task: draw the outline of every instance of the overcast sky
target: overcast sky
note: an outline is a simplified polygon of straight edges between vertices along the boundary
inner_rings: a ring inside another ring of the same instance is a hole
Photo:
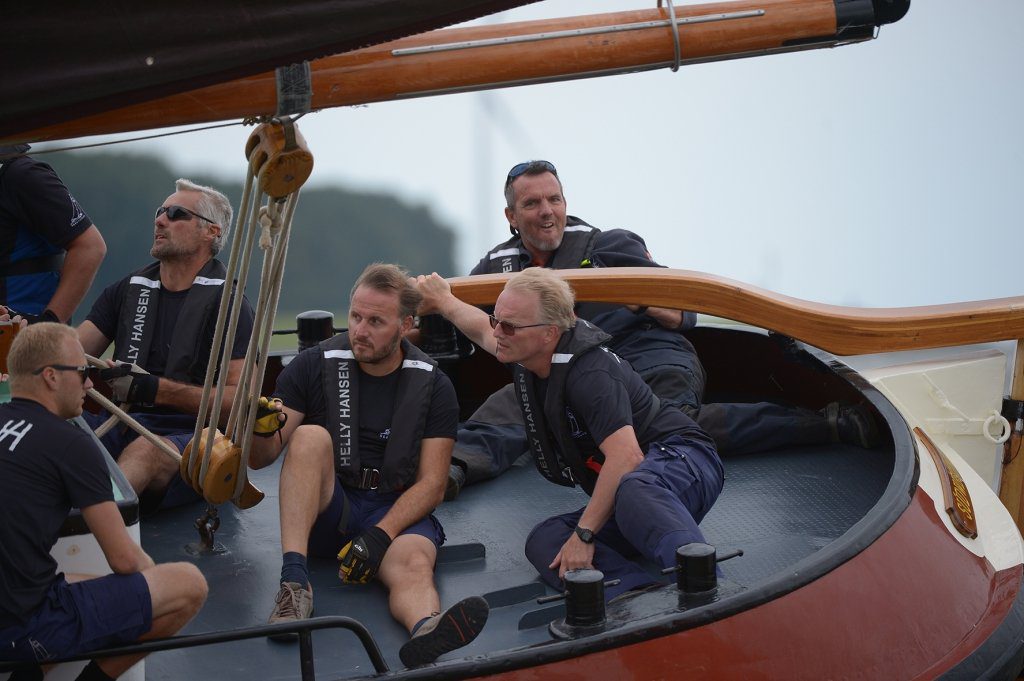
[[[600,227],[626,227],[644,236],[655,258],[666,266],[710,272],[811,301],[877,307],[931,304],[1024,294],[1021,247],[1024,152],[1022,81],[1024,62],[1024,0],[915,0],[904,20],[882,29],[876,41],[845,47],[573,82],[382,104],[310,114],[299,123],[317,161],[311,184],[341,183],[395,192],[410,202],[425,204],[457,230],[460,240],[458,262],[466,271],[486,249],[509,235],[502,214],[501,186],[509,167],[522,160],[544,157],[560,168],[570,212]],[[237,127],[124,146],[123,150],[158,151],[182,172],[217,171],[241,178],[246,129]],[[655,1],[549,0],[498,16],[501,22],[651,7]]]

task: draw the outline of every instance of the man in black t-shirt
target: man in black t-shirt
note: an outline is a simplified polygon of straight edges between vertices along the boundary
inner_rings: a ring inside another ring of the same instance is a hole
[[[513,385],[527,428],[530,450],[539,471],[548,480],[566,486],[580,485],[592,498],[580,511],[552,517],[535,527],[526,541],[526,554],[547,584],[558,589],[567,570],[593,568],[621,582],[605,591],[608,598],[655,582],[634,559],[641,555],[665,567],[674,566],[677,547],[704,540],[698,524],[720,494],[725,474],[712,439],[683,411],[658,399],[635,370],[605,346],[610,336],[591,324],[575,317],[573,294],[567,283],[545,268],[532,268],[511,276],[490,315],[453,297],[447,282],[436,274],[418,277],[416,286],[424,295],[423,312],[440,312],[474,342],[513,368]]]
[[[24,145],[0,146],[0,303],[22,313],[30,322],[41,321],[68,322],[89,288],[106,252],[106,248],[102,235],[51,167],[24,154],[30,146]]]
[[[121,363],[121,374],[109,379],[116,402],[130,403],[129,413],[155,434],[162,436],[181,452],[192,438],[213,342],[219,303],[225,286],[226,267],[216,258],[231,227],[232,209],[229,200],[219,191],[179,178],[175,192],[157,209],[154,224],[154,241],[150,254],[157,260],[104,289],[77,332],[87,353],[98,358],[113,342],[113,359]],[[198,500],[199,496],[179,477],[178,463],[146,439],[119,425],[101,438],[148,511]],[[244,299],[228,367],[222,367],[220,381],[226,385],[222,418],[227,418],[252,331],[254,313]],[[85,416],[93,429],[106,420],[106,414]]]
[[[283,558],[281,582],[269,623],[308,619],[313,609],[306,555],[338,556],[343,581],[363,583],[377,576],[389,590],[391,614],[410,631],[411,638],[400,650],[401,661],[412,668],[471,642],[487,622],[487,602],[478,596],[467,597],[440,613],[440,600],[432,577],[437,550],[444,540],[443,528],[431,512],[442,500],[457,426],[458,406],[452,383],[435,362],[402,337],[411,329],[420,296],[408,282],[407,273],[393,265],[373,264],[360,275],[349,298],[349,330],[299,354],[280,374],[274,395],[286,419],[279,435],[255,440],[249,458],[253,469],[270,465],[288,447],[280,475],[281,538]]]
[[[683,333],[696,324],[695,314],[676,309],[599,303],[578,303],[576,313],[609,334],[608,346],[620,357],[629,362],[662,401],[679,407],[713,437],[722,455],[748,453],[788,445],[815,444],[840,440],[865,447],[874,445],[878,434],[864,407],[834,403],[819,412],[767,402],[751,403],[704,403],[705,373],[693,346]],[[554,165],[547,161],[528,161],[512,167],[504,185],[505,212],[513,237],[491,249],[471,271],[471,275],[518,272],[534,266],[555,269],[627,267],[662,267],[653,259],[642,237],[625,229],[601,230],[568,213],[562,183]],[[459,430],[447,499],[457,495],[460,480],[470,483],[494,477],[508,469],[527,447],[524,428],[510,386],[495,392]]]
[[[105,457],[88,433],[65,421],[81,414],[86,390],[91,387],[84,353],[73,328],[56,323],[41,323],[21,330],[8,356],[12,401],[0,407],[0,550],[0,660],[33,662],[39,665],[96,649],[177,633],[199,610],[206,598],[206,581],[195,566],[186,562],[158,565],[130,538],[116,504]],[[50,553],[71,507],[77,507],[115,574],[63,576]],[[92,661],[78,679],[115,679],[143,656],[137,655]]]

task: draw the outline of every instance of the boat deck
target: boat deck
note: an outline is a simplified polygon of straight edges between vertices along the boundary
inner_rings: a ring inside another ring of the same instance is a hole
[[[710,542],[721,552],[742,548],[744,555],[721,564],[724,577],[744,589],[784,571],[836,539],[858,522],[880,497],[893,471],[892,453],[884,449],[868,450],[842,445],[803,447],[727,459],[725,491],[701,526]],[[493,608],[485,631],[470,646],[442,657],[437,663],[550,641],[547,623],[564,615],[563,605],[537,605],[536,597],[554,592],[540,583],[522,551],[525,537],[534,524],[551,514],[577,509],[587,501],[583,493],[546,483],[526,458],[499,479],[466,488],[457,500],[443,504],[436,513],[446,529],[447,542],[439,554],[436,577],[443,607],[467,595],[484,594]],[[195,556],[193,520],[203,511],[199,504],[167,512],[142,522],[142,545],[157,562],[187,560],[197,563],[211,585],[207,606],[183,633],[199,633],[264,624],[278,587],[280,564],[276,466],[252,474],[253,482],[268,494],[256,508],[240,512],[230,504],[222,506],[217,542],[224,551]],[[298,644],[256,639],[208,647],[155,653],[146,660],[147,679],[258,677],[263,680],[299,678]],[[408,635],[388,614],[384,589],[379,584],[341,585],[334,560],[312,560],[310,566],[317,615],[345,615],[359,620],[371,631],[392,671],[402,669],[397,650]],[[352,678],[375,673],[357,638],[347,630],[326,630],[313,633],[317,678]]]

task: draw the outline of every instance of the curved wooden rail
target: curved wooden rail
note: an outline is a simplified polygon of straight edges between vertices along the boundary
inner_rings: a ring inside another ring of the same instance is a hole
[[[604,268],[557,271],[573,286],[578,300],[638,304],[690,310],[726,318],[779,332],[838,355],[848,355],[923,349],[1024,338],[1024,296],[963,303],[901,308],[858,308],[821,304],[781,295],[733,280],[700,272],[660,268]],[[485,275],[449,279],[455,295],[470,304],[492,304],[510,275]]]

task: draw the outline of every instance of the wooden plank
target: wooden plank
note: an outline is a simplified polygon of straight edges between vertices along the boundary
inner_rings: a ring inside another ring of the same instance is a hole
[[[435,51],[406,55],[394,51],[472,41],[490,40],[666,20],[669,11],[664,7],[584,16],[438,30],[312,62],[312,109],[362,104],[429,95],[626,72],[662,67],[674,62],[674,39],[668,26]],[[834,0],[741,0],[676,7],[677,19],[764,10],[761,16],[680,25],[682,61],[703,61],[744,56],[758,56],[778,50],[806,49],[819,38],[821,47],[832,46],[837,31]],[[277,107],[275,74],[270,72],[28,132],[17,136],[18,140],[35,141],[131,131],[276,114]]]
[[[699,272],[662,268],[606,268],[600,269],[562,270],[557,273],[569,281],[580,301],[600,301],[684,309],[713,315],[776,331],[838,355],[848,355],[923,349],[1024,338],[1024,296],[963,303],[901,308],[856,308],[815,303],[778,294],[733,280]],[[484,275],[450,279],[455,295],[472,304],[493,304],[509,275]]]

